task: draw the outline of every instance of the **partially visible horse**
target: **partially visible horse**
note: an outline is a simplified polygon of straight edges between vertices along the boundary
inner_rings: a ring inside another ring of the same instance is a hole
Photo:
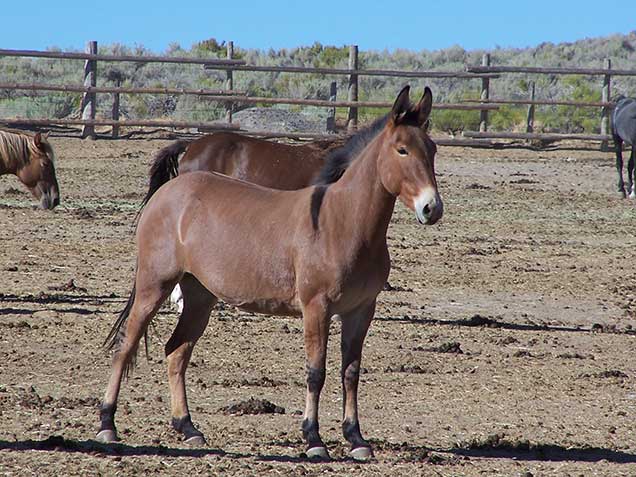
[[[636,147],[636,99],[620,96],[618,96],[612,116],[612,133],[615,145],[616,153],[616,164],[618,175],[618,192],[624,197],[626,197],[623,175],[623,160],[622,156],[623,142],[631,146],[631,152],[627,167],[628,177],[628,189],[630,198],[636,198],[636,177],[635,173]]]
[[[115,414],[122,378],[134,361],[141,337],[176,283],[180,283],[184,294],[184,309],[166,347],[173,427],[190,443],[201,445],[206,441],[192,422],[186,398],[185,374],[194,346],[206,328],[212,308],[219,299],[252,312],[303,317],[307,375],[306,402],[302,429],[308,457],[328,458],[328,451],[319,433],[318,414],[319,397],[324,384],[330,320],[336,313],[341,319],[341,336],[343,408],[342,434],[351,445],[351,456],[363,460],[373,456],[370,444],[362,437],[358,416],[358,386],[363,343],[375,311],[377,297],[391,270],[386,234],[398,197],[414,214],[420,224],[433,225],[443,216],[443,205],[437,187],[434,165],[436,147],[423,128],[432,108],[432,94],[428,87],[416,107],[410,103],[408,85],[399,93],[384,128],[352,159],[337,182],[291,191],[269,189],[215,173],[197,172],[181,175],[158,190],[143,210],[137,229],[137,267],[133,291],[106,340],[115,352],[110,376],[100,411],[101,426],[96,438],[103,442],[116,442]]]
[[[155,156],[150,172],[149,189],[143,201],[144,206],[159,188],[171,179],[182,173],[197,171],[217,172],[231,177],[267,187],[282,190],[295,190],[306,187],[315,182],[316,175],[328,160],[340,161],[344,163],[367,145],[386,124],[389,116],[383,116],[344,141],[337,139],[300,145],[293,145],[268,141],[230,132],[221,132],[201,137],[193,141],[179,140],[161,149]]]
[[[21,133],[0,130],[0,175],[7,174],[15,174],[39,201],[42,209],[52,209],[60,203],[60,193],[55,171],[54,151],[48,140],[47,136],[38,133],[33,136]]]
[[[291,145],[264,140],[229,132],[222,132],[205,136],[194,141],[179,140],[160,150],[155,156],[150,172],[149,189],[142,203],[142,208],[163,184],[180,174],[196,171],[218,172],[231,177],[274,189],[287,190],[296,190],[313,184],[334,182],[343,172],[351,159],[357,155],[382,129],[388,120],[388,116],[383,116],[344,141],[339,139],[300,145]],[[175,303],[180,314],[183,308],[183,296],[177,284],[169,299]]]

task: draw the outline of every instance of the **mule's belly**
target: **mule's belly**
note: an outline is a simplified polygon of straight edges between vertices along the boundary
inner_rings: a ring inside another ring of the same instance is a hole
[[[232,305],[249,312],[281,316],[301,316],[302,314],[300,307],[298,305],[275,299],[260,299],[256,300],[252,299],[246,301],[228,297],[219,297],[226,303]]]

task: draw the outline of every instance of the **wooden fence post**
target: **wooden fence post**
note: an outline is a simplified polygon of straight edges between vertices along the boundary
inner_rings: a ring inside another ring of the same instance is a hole
[[[358,74],[350,74],[349,78],[348,95],[348,101],[353,102],[358,102]],[[350,45],[349,52],[349,59],[348,66],[350,70],[357,70],[359,65],[358,58],[358,45]],[[358,124],[358,107],[350,107],[349,110],[348,117],[347,130],[352,131],[356,129]]]
[[[485,76],[482,80],[482,84],[480,96],[481,101],[489,99],[489,78]],[[488,123],[488,110],[480,110],[480,120],[479,131],[483,132],[487,131]],[[482,56],[482,66],[490,66],[490,54],[487,53]]]
[[[117,92],[113,94],[113,99],[112,112],[111,116],[113,120],[118,121],[120,114],[120,93]],[[112,127],[112,138],[118,138],[119,134],[119,125],[115,124]],[[117,87],[121,87],[121,80],[117,79],[115,83]]]
[[[82,117],[83,120],[95,120],[96,110],[96,93],[92,92],[85,92],[81,101]],[[97,64],[96,60],[86,60],[84,68],[84,87],[96,87],[96,82]],[[95,130],[94,125],[84,125],[82,129],[82,137],[93,139],[95,138]],[[86,53],[97,55],[97,41],[89,41],[86,45]]]
[[[334,107],[328,109],[327,121],[326,128],[327,132],[336,132],[336,108]],[[330,85],[330,92],[329,101],[335,102],[337,99],[337,81],[332,81]]]
[[[527,112],[526,131],[528,133],[532,133],[533,131],[534,124],[535,104],[529,104]],[[529,86],[530,100],[533,101],[535,100],[535,81],[530,81]]]
[[[611,108],[603,105],[601,112],[601,118],[600,131],[602,135],[610,134],[610,114]],[[609,73],[603,76],[602,96],[601,100],[604,102],[609,102],[611,95],[611,76]],[[604,61],[604,69],[611,70],[611,59],[607,57]],[[601,141],[601,150],[606,151],[608,147],[608,141]]]
[[[225,89],[229,91],[233,90],[233,71],[229,69],[226,72],[226,76]],[[226,122],[232,123],[232,117],[233,103],[229,101],[226,104]],[[234,50],[233,47],[233,41],[227,41],[227,59],[233,59]]]

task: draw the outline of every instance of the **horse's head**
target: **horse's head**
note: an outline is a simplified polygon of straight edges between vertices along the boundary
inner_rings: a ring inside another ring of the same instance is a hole
[[[38,133],[33,138],[33,143],[35,147],[30,148],[31,152],[31,156],[28,162],[15,173],[19,178],[37,199],[41,200],[41,207],[44,209],[52,209],[60,203],[60,199],[59,188],[55,173],[54,156],[53,150],[46,137]]]
[[[402,89],[393,106],[388,123],[385,128],[379,162],[379,172],[383,185],[389,193],[399,197],[406,206],[415,212],[419,223],[431,225],[437,222],[443,215],[443,204],[437,188],[434,165],[436,146],[427,134],[428,120],[432,106],[432,92],[427,86],[423,95],[416,107],[411,104],[409,98],[409,85]]]

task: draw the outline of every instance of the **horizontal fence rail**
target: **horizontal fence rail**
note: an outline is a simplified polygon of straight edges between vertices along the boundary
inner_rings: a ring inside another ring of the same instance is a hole
[[[384,108],[392,108],[394,101],[337,101],[304,99],[279,98],[246,96],[225,96],[221,97],[207,96],[204,99],[217,100],[223,100],[249,104],[259,103],[262,104],[282,104],[311,106],[326,107],[330,108],[335,107],[353,107]],[[467,104],[441,103],[435,103],[434,108],[437,109],[462,110],[474,110],[480,109],[496,110],[500,108],[496,105],[483,105],[475,106]]]
[[[464,136],[469,138],[480,139],[514,139],[537,140],[549,141],[572,140],[578,140],[601,141],[609,140],[611,136],[600,134],[585,134],[547,133],[525,133],[503,132],[482,132],[464,131]]]
[[[220,65],[244,65],[246,61],[231,59],[212,59],[163,56],[141,56],[119,55],[111,55],[71,52],[38,51],[32,50],[14,50],[0,49],[0,56],[17,57],[30,57],[60,59],[88,60],[93,61],[122,62],[151,63],[151,62],[162,63],[190,64],[207,65],[213,64]]]
[[[107,87],[68,85],[25,84],[23,83],[0,83],[0,90],[20,90],[43,91],[68,92],[82,92],[128,94],[186,94],[202,96],[212,95],[215,96],[226,96],[233,95],[239,97],[246,97],[246,93],[242,91],[215,89],[196,89],[180,88],[158,87],[154,88],[140,87]]]
[[[0,123],[44,126],[49,125],[82,125],[82,137],[95,137],[94,126],[111,126],[113,137],[117,137],[120,127],[145,127],[197,128],[201,131],[228,130],[239,130],[240,126],[232,121],[234,105],[274,105],[279,104],[328,108],[327,128],[331,133],[335,132],[335,108],[348,108],[347,130],[357,128],[359,108],[391,108],[393,101],[358,101],[359,76],[384,76],[398,78],[454,78],[464,80],[482,80],[478,99],[469,99],[456,103],[435,103],[435,109],[479,111],[480,117],[479,131],[462,131],[463,136],[437,142],[446,145],[454,144],[481,146],[492,144],[492,140],[553,141],[568,139],[598,141],[605,147],[610,139],[609,116],[614,104],[610,100],[611,76],[636,76],[636,70],[611,68],[611,62],[606,59],[602,68],[543,67],[492,65],[490,55],[485,54],[480,65],[467,65],[463,71],[445,71],[366,69],[359,67],[358,48],[354,45],[349,48],[348,68],[328,68],[285,65],[275,66],[249,65],[244,60],[234,58],[234,42],[227,42],[227,58],[202,58],[159,56],[97,54],[97,42],[87,42],[86,53],[68,52],[0,49],[0,57],[28,57],[73,60],[84,60],[84,85],[65,85],[0,82],[0,90],[50,91],[65,93],[82,93],[81,119],[69,118],[0,118]],[[141,87],[121,86],[121,80],[114,80],[117,86],[97,86],[97,62],[164,63],[201,65],[206,70],[225,71],[224,89],[160,87]],[[491,81],[511,73],[533,74],[602,76],[601,101],[577,101],[565,99],[551,100],[535,99],[535,85],[532,81],[528,98],[490,98]],[[331,83],[330,99],[294,98],[250,96],[249,92],[234,90],[234,75],[241,72],[308,74],[345,76],[349,79],[346,100],[337,100],[336,83]],[[226,111],[225,122],[161,120],[157,119],[137,120],[120,120],[120,94],[191,95],[222,104]],[[571,134],[534,132],[535,106],[559,106],[600,108],[600,134]],[[526,133],[489,131],[489,113],[505,105],[528,105]],[[97,94],[111,94],[113,99],[112,118],[95,118]],[[301,137],[308,138],[329,137],[326,133],[255,131],[243,131],[250,134],[271,137]]]
[[[533,67],[511,66],[466,66],[466,72],[478,74],[497,73],[526,73],[568,75],[600,75],[623,76],[636,76],[636,70],[628,70],[601,68],[581,68],[559,67]]]
[[[502,104],[533,105],[557,105],[572,106],[595,107],[614,107],[614,102],[593,102],[561,100],[537,100],[515,99],[507,100],[509,99],[500,99],[490,98],[492,99],[476,100],[463,100],[462,103],[473,103],[494,104],[498,105]]]
[[[458,78],[465,79],[496,78],[500,77],[500,74],[488,73],[475,74],[468,72],[415,71],[391,70],[355,69],[319,68],[293,66],[260,66],[248,65],[235,67],[221,64],[205,64],[204,69],[241,71],[256,72],[282,72],[312,74],[339,75],[378,76],[403,77],[412,78]]]
[[[237,124],[207,122],[164,120],[124,120],[102,119],[87,120],[83,119],[42,119],[20,118],[7,119],[1,118],[0,123],[12,125],[36,125],[45,126],[54,125],[67,126],[72,125],[95,126],[105,126],[136,127],[140,126],[149,127],[172,128],[197,128],[209,130],[239,130],[241,125]]]

